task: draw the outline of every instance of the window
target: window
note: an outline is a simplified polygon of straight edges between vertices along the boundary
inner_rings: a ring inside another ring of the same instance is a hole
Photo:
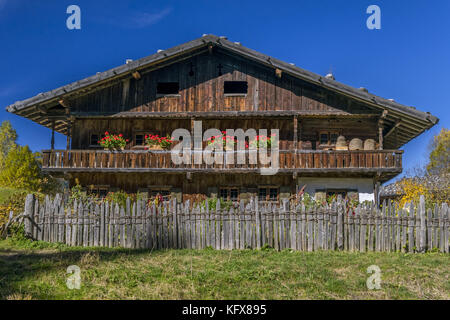
[[[170,191],[167,189],[152,189],[150,193],[151,197],[156,197],[158,194],[162,196],[164,201],[168,201],[170,196]]]
[[[330,143],[333,145],[335,145],[337,141],[338,135],[337,133],[330,133]]]
[[[224,94],[236,95],[243,94],[247,94],[248,88],[248,86],[247,81],[225,81],[224,84]]]
[[[224,200],[227,201],[229,200],[234,201],[239,201],[239,190],[240,189],[231,187],[229,188],[220,188],[219,191],[219,197]]]
[[[98,146],[100,141],[100,139],[104,138],[106,136],[103,134],[95,133],[91,133],[90,138],[90,142],[89,140],[90,146]]]
[[[144,145],[144,134],[136,134],[135,137],[135,145],[137,146]]]
[[[161,82],[157,83],[157,94],[160,95],[178,95],[179,93],[179,83],[177,82]]]
[[[270,188],[269,191],[269,200],[272,201],[277,201],[278,199],[278,189],[276,188]]]
[[[337,131],[320,131],[319,134],[319,144],[322,145],[335,145],[337,141],[339,134]]]
[[[341,199],[345,199],[347,195],[347,191],[345,190],[338,190],[328,189],[327,191],[326,189],[326,194],[327,198],[332,196],[336,196],[337,198],[339,195],[343,198]]]
[[[258,190],[258,197],[259,201],[278,201],[279,192],[279,188],[277,187],[260,187]]]
[[[104,198],[107,196],[109,189],[109,187],[107,186],[93,186],[89,188],[89,194],[93,196],[95,196],[99,198]]]
[[[328,134],[326,133],[321,133],[320,136],[320,144],[328,144]]]
[[[314,192],[323,194],[324,197],[325,195],[327,200],[329,197],[336,196],[336,197],[340,196],[343,198],[341,199],[346,199],[350,192],[351,193],[357,193],[357,190],[353,189],[318,189]]]
[[[265,188],[260,188],[258,192],[258,197],[259,201],[266,201],[267,195],[267,189]]]

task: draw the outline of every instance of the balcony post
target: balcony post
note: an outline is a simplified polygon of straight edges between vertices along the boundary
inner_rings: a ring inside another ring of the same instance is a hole
[[[52,123],[52,128],[51,143],[51,149],[52,151],[54,150],[55,136],[54,138],[55,124],[55,120],[53,120]]]
[[[388,112],[387,110],[383,110],[378,122],[378,131],[379,139],[378,137],[379,146],[379,150],[383,150],[383,135],[384,123],[384,119],[386,119]]]
[[[378,131],[379,139],[378,137],[379,143],[379,150],[383,150],[383,122],[381,119],[378,124]]]
[[[67,135],[66,146],[66,150],[70,150],[71,138],[71,120],[69,119],[67,123]]]
[[[294,116],[293,123],[293,132],[294,138],[293,140],[294,146],[293,145],[295,152],[297,152],[298,146],[298,121],[297,116]]]

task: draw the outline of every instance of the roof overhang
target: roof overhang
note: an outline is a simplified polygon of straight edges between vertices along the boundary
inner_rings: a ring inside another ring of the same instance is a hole
[[[245,47],[239,44],[230,41],[223,37],[218,37],[214,35],[205,35],[205,36],[143,58],[128,63],[92,76],[15,103],[6,107],[6,111],[25,117],[50,128],[54,126],[56,131],[64,133],[67,119],[62,112],[56,115],[49,116],[45,113],[49,107],[60,106],[64,107],[64,100],[76,95],[83,94],[108,85],[116,80],[120,81],[126,78],[132,77],[134,73],[153,66],[157,67],[176,58],[204,50],[209,50],[213,47],[218,47],[244,57],[271,68],[278,69],[285,73],[308,82],[356,100],[376,109],[385,114],[383,121],[384,132],[387,136],[385,142],[389,145],[402,145],[438,123],[439,119],[428,112],[424,112],[372,94],[364,90],[357,89],[334,80],[319,75]]]

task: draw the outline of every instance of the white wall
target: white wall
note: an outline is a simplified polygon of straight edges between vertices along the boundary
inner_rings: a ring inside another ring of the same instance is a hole
[[[359,194],[359,201],[374,201],[374,181],[370,178],[329,178],[307,177],[298,177],[297,182],[299,188],[306,184],[305,192],[309,193],[312,196],[314,196],[316,189],[350,189],[357,190]]]

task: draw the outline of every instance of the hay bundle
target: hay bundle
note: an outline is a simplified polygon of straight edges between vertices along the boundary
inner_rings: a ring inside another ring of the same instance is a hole
[[[338,137],[336,143],[336,150],[348,150],[347,143],[345,137],[341,135],[341,136]]]
[[[375,150],[375,148],[376,144],[374,139],[366,139],[364,142],[364,150]]]
[[[363,144],[362,140],[358,138],[355,138],[351,140],[349,146],[349,150],[362,150],[363,148]]]

